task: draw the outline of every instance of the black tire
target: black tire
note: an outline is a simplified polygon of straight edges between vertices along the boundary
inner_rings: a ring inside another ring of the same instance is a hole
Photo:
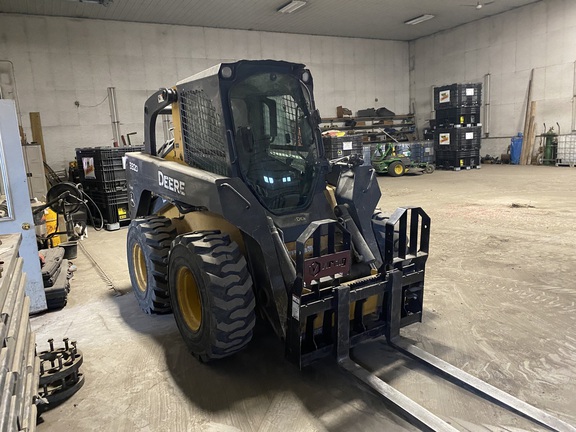
[[[243,349],[251,341],[255,320],[255,302],[252,279],[249,273],[245,258],[241,255],[238,245],[230,240],[229,236],[218,231],[201,231],[179,236],[174,240],[169,259],[168,272],[169,287],[175,320],[182,336],[189,350],[195,357],[204,362],[229,356]]]
[[[430,174],[434,172],[435,170],[435,166],[432,164],[427,164],[424,170],[424,171],[426,174]]]
[[[167,282],[167,272],[168,256],[172,242],[178,233],[172,223],[171,219],[159,216],[149,216],[132,220],[127,234],[127,253],[129,273],[134,293],[142,310],[147,313],[167,313],[171,312],[170,300]]]
[[[405,169],[404,164],[400,161],[393,161],[388,167],[388,174],[393,177],[398,177],[404,175]]]

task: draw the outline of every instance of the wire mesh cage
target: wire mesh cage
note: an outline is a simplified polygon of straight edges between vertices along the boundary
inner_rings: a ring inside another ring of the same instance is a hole
[[[576,162],[576,134],[571,134],[569,135],[560,135],[558,138],[557,156],[556,165],[568,165],[573,166]]]
[[[226,153],[227,146],[223,124],[221,116],[217,111],[209,97],[201,90],[188,90],[180,93],[180,104],[182,123],[182,133],[184,145],[184,159],[191,166],[224,176],[228,175],[228,167]]]

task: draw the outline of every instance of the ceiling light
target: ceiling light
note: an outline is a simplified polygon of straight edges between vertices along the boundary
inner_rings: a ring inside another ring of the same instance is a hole
[[[414,18],[404,22],[405,24],[410,25],[416,25],[423,22],[427,21],[434,18],[435,16],[436,15],[426,14]]]
[[[282,13],[292,13],[304,6],[306,5],[306,1],[298,0],[292,0],[292,1],[286,4],[277,10],[277,12]]]

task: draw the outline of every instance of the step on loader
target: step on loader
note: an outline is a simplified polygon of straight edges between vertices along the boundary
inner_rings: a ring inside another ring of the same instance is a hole
[[[413,423],[431,430],[453,430],[452,427],[350,360],[349,350],[361,342],[384,336],[392,346],[426,363],[537,422],[559,430],[576,431],[573,427],[480,381],[409,344],[399,336],[401,328],[422,320],[425,268],[429,248],[430,218],[420,207],[403,207],[386,216],[376,208],[381,196],[375,171],[356,156],[330,161],[325,158],[319,125],[321,118],[314,104],[312,75],[304,65],[280,61],[245,61],[220,64],[153,94],[145,103],[145,152],[128,153],[126,162],[131,223],[127,238],[127,253],[132,286],[141,308],[148,313],[166,313],[172,311],[185,344],[196,359],[207,362],[236,354],[250,343],[257,313],[266,319],[285,346],[286,358],[301,368],[321,358],[331,356],[343,367],[382,395]],[[157,147],[156,126],[158,115],[172,115],[174,138]]]

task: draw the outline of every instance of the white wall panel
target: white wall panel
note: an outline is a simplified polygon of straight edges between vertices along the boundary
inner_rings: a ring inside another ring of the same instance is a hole
[[[576,56],[576,0],[545,0],[411,42],[411,49],[415,59],[415,67],[411,74],[411,95],[416,101],[418,125],[423,126],[430,116],[431,104],[430,87],[460,82],[482,82],[484,74],[491,73],[491,139],[483,141],[483,153],[495,155],[505,152],[511,137],[523,129],[530,70],[534,69],[532,100],[536,101],[536,131],[541,134],[544,122],[549,127],[559,122],[563,132],[567,132],[571,125],[571,104]]]
[[[94,107],[106,97],[106,87],[116,87],[122,134],[138,131],[135,143],[143,140],[143,106],[146,98],[160,87],[167,86],[222,61],[241,59],[279,59],[305,63],[311,68],[315,80],[317,104],[323,116],[335,116],[336,105],[343,105],[353,110],[384,106],[400,114],[409,110],[408,42],[402,42],[285,34],[249,31],[52,17],[9,15],[0,15],[0,59],[13,61],[22,115],[22,123],[30,139],[28,112],[35,111],[41,112],[48,163],[55,169],[63,169],[74,156],[75,147],[110,145],[112,140],[108,102]],[[74,105],[75,100],[80,102],[80,108]]]

